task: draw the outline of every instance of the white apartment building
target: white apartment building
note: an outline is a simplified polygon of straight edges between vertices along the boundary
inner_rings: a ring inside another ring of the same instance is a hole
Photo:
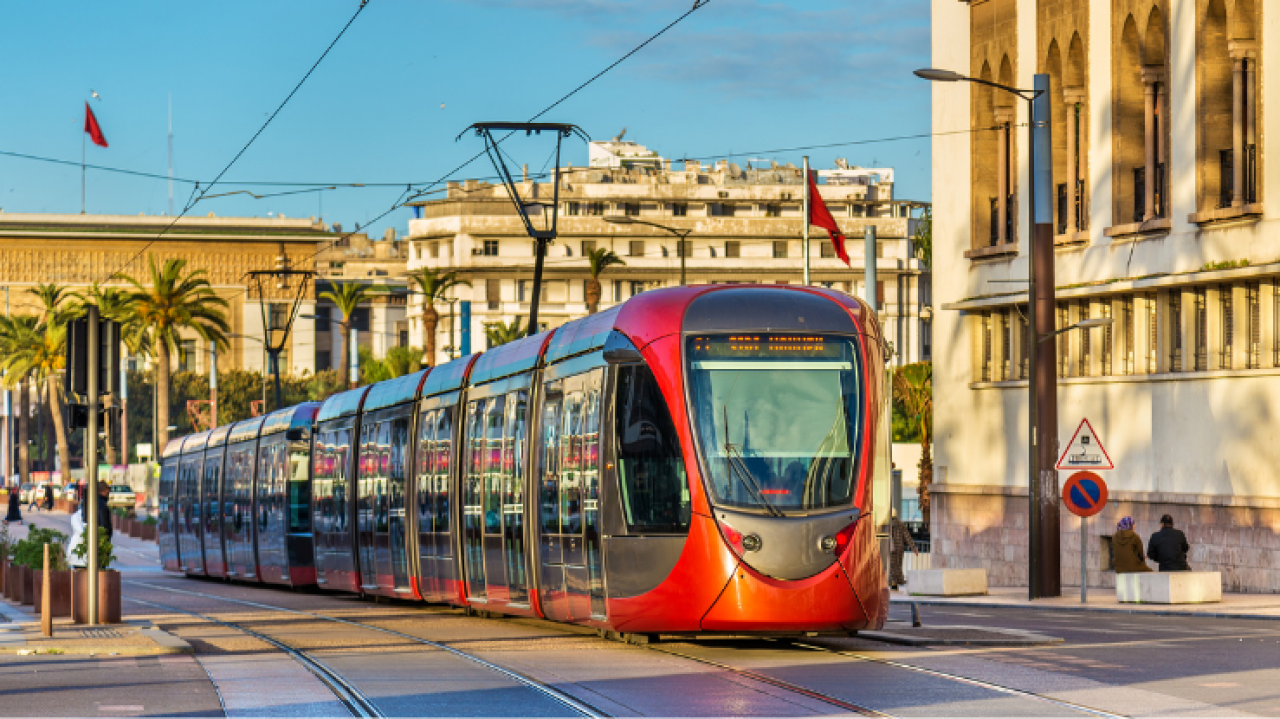
[[[1027,89],[1037,72],[1050,75],[1054,218],[1058,327],[1086,318],[1111,317],[1111,328],[1069,332],[1039,346],[1058,367],[1059,446],[1066,446],[1081,419],[1088,418],[1117,468],[1105,474],[1111,490],[1109,507],[1090,522],[1086,546],[1090,584],[1110,586],[1108,540],[1121,516],[1133,516],[1145,537],[1168,512],[1190,538],[1192,568],[1221,571],[1227,591],[1280,591],[1280,567],[1271,559],[1280,547],[1280,414],[1280,221],[1280,204],[1266,189],[1280,187],[1280,163],[1265,162],[1267,129],[1280,126],[1280,84],[1264,82],[1269,72],[1280,71],[1280,24],[1264,21],[1264,4],[1255,0],[932,0],[932,66]],[[1027,103],[993,88],[959,82],[933,85],[936,300],[935,459],[932,518],[934,566],[987,567],[992,584],[1026,585],[1027,488],[1026,285],[1028,180]],[[1079,522],[1063,510],[1062,584],[1078,586]]]
[[[586,314],[585,289],[590,277],[586,252],[607,246],[626,263],[607,268],[600,277],[603,310],[648,289],[679,284],[682,259],[688,284],[725,283],[799,284],[802,280],[802,171],[793,165],[685,161],[680,169],[640,144],[619,139],[589,144],[589,166],[562,169],[557,240],[548,249],[538,324],[551,328]],[[418,217],[409,222],[409,272],[424,266],[455,271],[472,286],[458,288],[456,304],[439,308],[438,362],[463,352],[485,350],[485,324],[528,318],[535,251],[504,185],[474,181],[449,184],[444,198],[414,203]],[[818,170],[821,194],[847,237],[851,268],[837,258],[824,230],[813,228],[810,242],[811,282],[864,297],[864,227],[875,225],[878,284],[882,317],[898,352],[897,363],[930,357],[929,313],[920,311],[929,304],[929,274],[916,257],[912,237],[923,203],[894,199],[892,169],[855,168],[838,159],[836,168]],[[517,185],[522,199],[547,202],[555,188],[527,177]],[[411,344],[423,346],[420,299],[410,295]],[[607,221],[615,217],[636,221],[625,225]]]

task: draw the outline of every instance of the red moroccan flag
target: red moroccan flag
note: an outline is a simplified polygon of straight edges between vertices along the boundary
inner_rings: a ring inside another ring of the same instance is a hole
[[[108,143],[93,112],[86,100],[85,107],[86,114],[85,116],[84,131],[89,134],[93,143],[102,147],[108,147]]]
[[[850,263],[845,247],[845,239],[819,193],[816,181],[816,172],[810,170],[808,179],[810,200],[808,218],[809,224],[820,227],[827,230],[837,255],[848,267]]]

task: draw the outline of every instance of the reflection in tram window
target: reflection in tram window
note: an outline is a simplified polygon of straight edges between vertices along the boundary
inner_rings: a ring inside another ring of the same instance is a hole
[[[310,484],[308,474],[308,456],[306,444],[292,446],[289,450],[289,483],[288,487],[289,507],[289,517],[288,528],[291,533],[306,533],[311,531],[311,507]]]
[[[619,482],[626,521],[632,531],[642,533],[687,533],[691,515],[690,498],[684,462],[674,424],[651,370],[646,366],[620,366],[617,377],[616,438]]]
[[[596,616],[605,616],[603,561],[599,525],[599,453],[602,371],[598,369],[584,374],[585,399],[583,409],[581,449],[579,459],[584,537],[588,575],[588,587],[591,600],[591,613]]]
[[[467,456],[464,467],[463,498],[463,542],[468,595],[484,599],[486,595],[483,547],[484,520],[483,513],[483,475],[485,468],[484,458],[486,447],[485,431],[486,399],[469,402],[466,418],[466,432]]]
[[[577,534],[581,532],[581,489],[584,440],[583,433],[583,407],[584,395],[581,389],[575,389],[565,394],[562,424],[563,441],[561,449],[563,469],[560,482],[560,500],[561,532],[568,534]]]
[[[496,535],[501,533],[502,511],[502,490],[503,478],[506,471],[501,457],[503,440],[505,401],[505,396],[497,396],[489,399],[485,405],[484,418],[483,461],[482,475],[484,479],[484,528],[486,534]]]
[[[543,534],[559,534],[561,530],[559,507],[560,503],[559,492],[560,488],[559,479],[562,470],[561,463],[561,451],[560,418],[563,401],[563,384],[559,381],[554,381],[547,384],[545,388],[544,415],[542,421],[542,446],[539,456],[538,474],[541,478],[540,500],[540,514]]]
[[[510,602],[521,603],[528,601],[527,584],[524,556],[525,551],[524,512],[524,488],[527,445],[528,390],[522,389],[507,394],[507,424],[503,449],[504,484],[502,503],[505,554]]]

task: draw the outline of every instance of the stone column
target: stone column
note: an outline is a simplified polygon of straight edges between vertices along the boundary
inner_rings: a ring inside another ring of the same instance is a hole
[[[1010,241],[1007,230],[1010,210],[1008,206],[1008,198],[1010,191],[1010,159],[1009,155],[1010,139],[1010,126],[1013,116],[1013,111],[1008,108],[997,108],[995,115],[999,128],[997,155],[998,183],[997,242],[1002,245]]]
[[[1111,365],[1103,368],[1104,373],[1111,375],[1124,375],[1127,366],[1132,366],[1136,374],[1136,355],[1133,348],[1130,344],[1126,326],[1124,322],[1126,309],[1130,310],[1127,316],[1134,329],[1134,339],[1136,340],[1138,319],[1134,300],[1128,296],[1115,296],[1110,299],[1110,315],[1113,321],[1112,330],[1112,342]]]
[[[1233,310],[1233,351],[1230,359],[1232,368],[1243,369],[1249,367],[1250,355],[1252,340],[1249,321],[1251,316],[1251,309],[1249,305],[1247,288],[1245,283],[1237,282],[1230,286]]]
[[[1195,292],[1194,288],[1178,288],[1174,289],[1180,294],[1180,329],[1181,338],[1180,371],[1185,372],[1195,371],[1196,356],[1197,352]]]
[[[1171,296],[1177,296],[1177,290],[1159,289],[1156,294],[1155,307],[1150,308],[1148,316],[1150,320],[1156,322],[1157,329],[1156,356],[1156,373],[1161,374],[1171,372],[1173,368],[1172,358],[1176,328],[1173,323],[1173,316],[1169,309]]]
[[[1241,207],[1244,203],[1244,171],[1245,163],[1243,118],[1245,58],[1232,51],[1233,67],[1233,110],[1232,114],[1233,136],[1233,188],[1232,207]]]
[[[1276,366],[1274,348],[1276,340],[1275,331],[1275,296],[1276,288],[1274,279],[1267,279],[1259,282],[1260,324],[1260,340],[1259,367],[1268,368]]]
[[[1143,216],[1143,222],[1156,217],[1155,204],[1156,170],[1158,147],[1156,119],[1156,113],[1158,97],[1158,87],[1162,79],[1163,71],[1158,67],[1145,67],[1143,71],[1144,93],[1144,118],[1145,146]]]
[[[1064,92],[1064,100],[1067,116],[1066,127],[1067,169],[1067,217],[1066,234],[1070,237],[1079,231],[1076,210],[1077,203],[1082,200],[1076,196],[1079,183],[1079,168],[1078,115],[1085,96],[1083,87],[1068,87]]]

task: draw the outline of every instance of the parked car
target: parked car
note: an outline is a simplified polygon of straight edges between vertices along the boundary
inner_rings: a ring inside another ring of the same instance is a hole
[[[108,506],[113,507],[134,508],[136,504],[136,494],[129,485],[111,485],[108,498]]]

